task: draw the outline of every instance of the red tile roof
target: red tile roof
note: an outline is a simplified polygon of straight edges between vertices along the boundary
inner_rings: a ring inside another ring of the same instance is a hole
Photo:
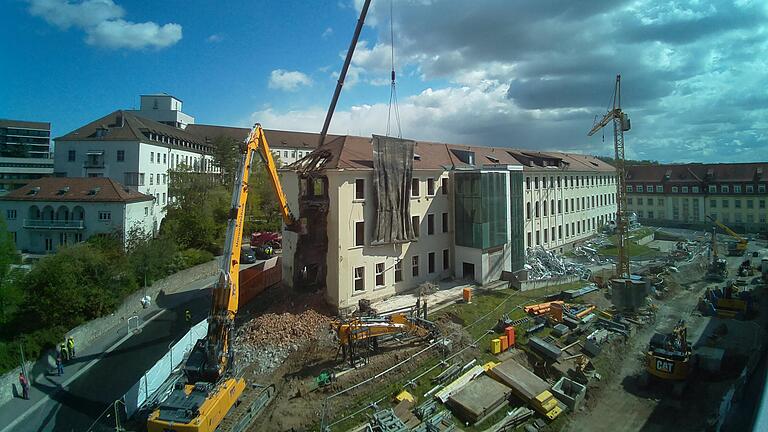
[[[82,177],[47,177],[32,181],[21,188],[11,191],[4,196],[0,197],[0,200],[9,201],[55,201],[68,202],[72,201],[83,202],[122,202],[126,203],[146,201],[150,201],[154,197],[131,190],[119,183],[107,177],[86,178]]]
[[[676,183],[703,183],[768,181],[768,161],[759,163],[739,163],[705,164],[694,163],[688,164],[652,165],[635,165],[627,167],[627,183],[657,182]]]

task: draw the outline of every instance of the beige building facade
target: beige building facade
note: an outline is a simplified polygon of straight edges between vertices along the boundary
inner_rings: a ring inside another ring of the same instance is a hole
[[[304,236],[284,231],[283,270],[284,283],[292,286],[315,285],[324,288],[327,302],[341,310],[352,310],[360,299],[376,300],[416,288],[423,283],[451,279],[464,279],[482,284],[499,279],[502,271],[516,271],[522,268],[526,248],[535,244],[535,232],[539,232],[539,244],[548,248],[562,248],[591,235],[615,213],[615,172],[613,167],[593,157],[555,153],[528,153],[517,150],[423,142],[416,142],[409,205],[417,240],[401,243],[377,245],[371,243],[377,215],[371,138],[343,136],[335,138],[311,155],[323,162],[306,175],[298,171],[307,167],[300,162],[280,172],[291,210],[306,221],[309,233]],[[496,188],[489,194],[484,190],[486,184]],[[532,215],[528,218],[524,209],[530,205]],[[539,202],[539,216],[535,215],[535,204]],[[474,190],[479,184],[483,189],[475,195]],[[495,206],[493,216],[487,209]],[[554,199],[555,212],[550,210]]]

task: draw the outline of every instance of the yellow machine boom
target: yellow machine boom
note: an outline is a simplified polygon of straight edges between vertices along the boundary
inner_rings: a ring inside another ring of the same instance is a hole
[[[242,148],[241,158],[232,196],[230,213],[219,277],[213,291],[211,308],[208,319],[208,331],[206,336],[198,341],[183,366],[186,382],[179,382],[165,401],[148,417],[148,432],[214,432],[232,407],[237,404],[246,387],[245,380],[235,371],[233,351],[231,345],[235,318],[239,305],[239,278],[241,246],[246,205],[249,191],[248,184],[254,158],[258,151],[268,170],[271,182],[277,197],[285,224],[291,229],[299,226],[288,207],[286,198],[282,190],[274,161],[261,125],[256,124],[249,134]],[[257,398],[262,404],[268,402],[268,398]]]

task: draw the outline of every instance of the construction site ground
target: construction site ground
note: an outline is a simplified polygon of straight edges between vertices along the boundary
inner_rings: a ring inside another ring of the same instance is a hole
[[[333,315],[319,293],[293,292],[281,287],[269,289],[240,313],[236,345],[249,383],[274,384],[276,397],[249,430],[254,431],[295,431],[328,429],[334,431],[362,430],[374,411],[394,407],[393,396],[405,389],[415,396],[418,404],[429,399],[425,394],[435,385],[430,380],[442,372],[446,363],[466,364],[474,359],[479,364],[511,357],[551,382],[554,377],[527,349],[525,331],[518,332],[516,353],[499,356],[490,354],[489,343],[497,335],[490,330],[505,313],[513,320],[525,317],[522,306],[543,301],[548,295],[583,286],[585,281],[521,292],[506,287],[506,283],[498,283],[486,289],[476,288],[470,305],[459,301],[462,284],[453,284],[432,294],[430,319],[451,342],[450,351],[431,341],[393,340],[381,343],[379,352],[371,355],[364,366],[352,369],[338,356],[338,345],[329,329]],[[592,362],[600,379],[590,381],[584,404],[575,412],[568,412],[546,426],[545,430],[592,431],[677,430],[704,430],[723,395],[736,377],[732,374],[693,380],[682,400],[657,389],[641,389],[637,379],[641,371],[641,355],[654,331],[669,331],[680,318],[687,320],[691,342],[713,344],[707,335],[720,332],[720,324],[727,325],[727,333],[713,342],[715,346],[731,346],[745,353],[735,357],[734,372],[745,363],[750,350],[758,350],[757,344],[766,313],[759,314],[757,320],[721,322],[695,312],[697,302],[708,285],[703,279],[705,257],[679,266],[679,272],[669,274],[668,290],[663,298],[654,301],[658,308],[654,323],[636,329],[627,342],[615,337]],[[457,418],[452,418],[461,431],[482,431],[503,419],[514,403],[472,426],[465,425]],[[593,304],[600,310],[610,310],[611,302],[604,289],[580,297],[572,302]],[[316,388],[315,377],[328,368],[339,372],[336,381],[326,387]],[[376,305],[394,308],[411,305],[416,297],[400,296]],[[728,258],[733,273],[742,257]],[[548,326],[535,335],[545,339],[552,329]]]

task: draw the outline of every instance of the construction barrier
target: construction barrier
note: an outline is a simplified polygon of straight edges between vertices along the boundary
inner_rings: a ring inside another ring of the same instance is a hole
[[[123,399],[126,414],[129,418],[154,394],[169,377],[174,369],[178,367],[186,355],[194,346],[198,339],[203,338],[207,334],[208,324],[207,320],[203,320],[194,326],[178,341],[169,350],[161,359],[157,361],[153,367],[146,371],[138,381],[124,394]]]

